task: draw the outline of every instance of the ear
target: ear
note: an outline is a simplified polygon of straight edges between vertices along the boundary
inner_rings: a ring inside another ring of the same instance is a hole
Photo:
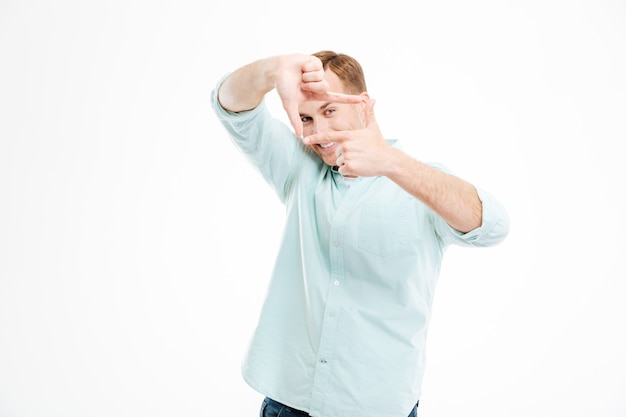
[[[359,104],[359,108],[362,115],[362,119],[365,120],[366,116],[366,113],[371,106],[371,102],[372,100],[370,96],[367,92],[361,92],[360,96],[362,100]]]
[[[376,101],[375,99],[371,98],[367,92],[363,92],[361,95],[362,101],[359,103],[362,116],[362,120],[365,127],[368,125],[371,114],[373,114],[373,108]]]

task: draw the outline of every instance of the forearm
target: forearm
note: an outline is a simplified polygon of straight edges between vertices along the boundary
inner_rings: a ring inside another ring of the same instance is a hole
[[[452,227],[461,232],[468,232],[482,225],[482,204],[474,186],[460,178],[437,169],[414,159],[400,150],[393,149],[393,163],[389,165],[388,171],[385,175],[409,193],[423,202],[440,216]]]
[[[267,58],[250,63],[236,70],[226,78],[220,87],[218,94],[218,99],[220,104],[223,108],[232,112],[240,112],[250,110],[257,107],[261,102],[266,94],[274,88],[273,58]]]

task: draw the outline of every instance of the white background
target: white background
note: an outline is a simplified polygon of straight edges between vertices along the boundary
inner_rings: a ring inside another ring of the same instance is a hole
[[[416,158],[444,163],[457,174],[493,192],[509,209],[512,231],[503,245],[485,250],[451,248],[447,255],[436,298],[420,417],[626,416],[626,293],[623,143],[626,137],[626,2],[617,0],[445,1],[266,1],[132,0],[86,1],[0,0],[0,417],[137,417],[256,416],[262,397],[244,384],[238,367],[258,313],[282,229],[283,209],[265,184],[231,144],[209,108],[209,93],[220,76],[243,64],[268,55],[333,49],[356,57],[364,66],[371,95],[377,99],[377,118],[385,135],[401,139]]]

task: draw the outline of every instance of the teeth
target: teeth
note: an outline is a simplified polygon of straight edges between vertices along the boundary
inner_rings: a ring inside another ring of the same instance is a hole
[[[329,142],[331,143],[324,144],[320,144],[321,147],[325,149],[330,147],[334,145],[335,143],[333,142]]]

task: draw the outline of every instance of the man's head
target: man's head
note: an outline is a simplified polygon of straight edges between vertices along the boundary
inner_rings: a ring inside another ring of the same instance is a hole
[[[300,105],[299,110],[304,130],[304,136],[331,131],[343,131],[360,129],[364,127],[364,115],[365,103],[351,104],[321,101],[306,101]],[[340,54],[330,51],[322,51],[312,54],[320,59],[325,71],[325,79],[329,83],[330,91],[355,95],[362,95],[364,99],[369,100],[363,71],[361,65],[353,58],[344,54]],[[336,165],[336,143],[322,145],[311,145],[314,152],[327,164],[331,166]]]

